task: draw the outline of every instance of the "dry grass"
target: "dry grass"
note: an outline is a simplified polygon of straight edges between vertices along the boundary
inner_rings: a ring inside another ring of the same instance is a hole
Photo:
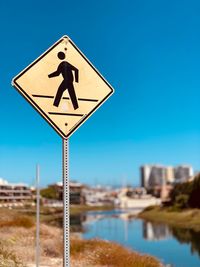
[[[42,225],[40,231],[41,242],[42,254],[45,258],[62,258],[63,256],[63,249],[62,234],[62,230],[58,228],[54,227],[50,227],[46,225]]]
[[[23,262],[26,267],[30,263],[35,263],[35,227],[29,228],[17,227],[19,228],[13,227],[4,227],[0,229],[0,238],[3,245],[4,243],[4,251],[8,251],[12,253],[12,255],[16,255],[20,262]],[[49,263],[54,262],[54,258],[59,258],[59,262],[61,263],[62,255],[63,251],[62,246],[62,232],[59,228],[51,227],[45,225],[41,225],[40,229],[41,235],[40,234],[41,242],[41,251],[40,249],[41,257],[41,266],[48,266],[61,267],[63,264],[54,264],[52,265]],[[18,265],[10,265],[13,267],[18,267]],[[0,258],[2,254],[0,250]],[[0,267],[4,266],[0,264]],[[5,267],[9,267],[6,264]]]
[[[18,211],[19,210],[0,209],[0,228],[5,227],[19,227],[30,228],[34,226],[35,224],[35,220],[33,216],[29,216]]]
[[[8,250],[7,246],[1,242],[0,243],[0,266],[3,267],[23,267],[24,265],[22,263],[19,259],[14,252]]]
[[[118,244],[110,242],[103,241],[98,239],[90,240],[72,239],[71,244],[71,255],[72,259],[75,258],[79,261],[81,267],[90,266],[96,266],[113,267],[111,266],[120,267],[158,267],[162,265],[154,258],[146,255],[141,255],[130,250]],[[81,265],[82,258],[88,261],[83,263],[88,265]]]
[[[6,219],[0,221],[0,227],[19,227],[30,228],[34,226],[34,220],[31,218],[27,216],[22,215],[24,216],[13,216],[12,218]]]

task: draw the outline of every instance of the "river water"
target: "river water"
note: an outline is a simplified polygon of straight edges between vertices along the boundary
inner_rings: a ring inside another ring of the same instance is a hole
[[[178,228],[170,227],[165,224],[157,224],[144,221],[133,216],[129,211],[113,210],[114,211],[93,212],[89,212],[84,215],[84,220],[82,218],[83,238],[87,239],[94,238],[99,238],[120,243],[141,253],[146,253],[156,257],[168,267],[200,267],[200,232],[195,232],[191,230],[187,230]]]

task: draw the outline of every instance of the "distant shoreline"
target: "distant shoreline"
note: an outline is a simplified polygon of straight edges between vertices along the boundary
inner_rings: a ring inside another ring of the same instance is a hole
[[[138,213],[138,218],[157,223],[165,223],[172,226],[177,227],[188,229],[191,229],[195,231],[200,232],[200,210],[198,209],[186,209],[178,211],[175,211],[171,208],[164,208],[157,206],[153,206],[147,208],[139,214]]]

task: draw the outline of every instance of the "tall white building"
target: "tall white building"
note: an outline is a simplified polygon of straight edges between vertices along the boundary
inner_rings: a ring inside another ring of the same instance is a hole
[[[157,186],[162,186],[166,181],[166,167],[165,167],[161,165],[143,165],[145,166],[141,166],[140,171],[141,169],[141,186],[145,188],[148,188],[153,187],[159,185]]]
[[[149,187],[161,186],[165,184],[166,184],[166,167],[159,165],[154,165],[156,166],[152,166],[151,171],[149,178]]]
[[[144,165],[140,167],[141,175],[141,186],[145,188],[151,188],[157,186],[161,186],[167,184],[171,184],[175,182],[182,182],[186,181],[194,175],[194,172],[192,166],[188,165],[180,165],[176,167],[159,165]]]
[[[152,167],[151,165],[145,165],[140,167],[141,175],[141,186],[145,188],[147,188],[149,183],[149,179]]]
[[[180,180],[184,180],[183,181],[188,179],[194,175],[194,172],[192,166],[188,165],[181,165],[174,168],[174,170],[175,179],[176,181]]]
[[[166,182],[169,183],[174,183],[175,179],[174,168],[171,166],[167,166],[166,169]]]

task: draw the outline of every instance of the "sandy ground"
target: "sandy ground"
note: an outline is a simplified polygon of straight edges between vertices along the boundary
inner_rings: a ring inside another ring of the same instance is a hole
[[[6,250],[11,251],[16,255],[18,259],[24,263],[23,267],[36,267],[35,260],[35,228],[25,229],[26,228],[6,227],[2,227],[0,230],[0,240],[6,249]],[[62,230],[55,227],[49,226],[42,224],[40,230],[41,251],[40,260],[40,267],[63,267],[63,253]],[[72,267],[90,267],[88,262],[82,258],[80,259],[75,259],[71,258],[71,263],[70,261]],[[16,267],[16,265],[11,262],[5,263],[5,267]],[[93,265],[92,267],[99,267]]]
[[[17,258],[25,264],[25,266],[35,266],[34,261],[35,263],[35,228],[28,229],[19,227],[18,228],[14,227],[2,227],[0,230],[0,240],[3,245],[8,251],[12,251],[13,254],[17,255]],[[57,228],[44,225],[41,225],[40,231],[41,249],[41,253],[40,258],[41,266],[47,266],[62,267],[62,231]]]
[[[71,237],[73,252],[70,261],[70,267],[101,267],[122,266],[128,267],[129,264],[123,265],[121,259],[130,261],[129,259],[139,260],[138,262],[144,262],[138,265],[142,267],[147,267],[146,263],[152,262],[152,259],[149,261],[145,257],[132,252],[128,252],[125,248],[105,241],[96,240],[90,241],[86,241],[79,239],[73,234]],[[35,260],[35,234],[36,230],[35,227],[28,228],[12,226],[0,226],[0,267],[36,267]],[[63,233],[62,229],[52,226],[41,224],[40,227],[40,267],[63,267]],[[91,263],[101,264],[107,264],[110,262],[110,266],[104,265],[99,266]],[[156,263],[150,266],[162,266],[156,260]],[[87,249],[81,250],[79,249],[85,248],[85,244],[88,244]],[[113,259],[117,261],[113,264]],[[107,259],[112,259],[111,262]],[[97,260],[101,258],[101,261]],[[145,259],[145,265],[144,264]]]

